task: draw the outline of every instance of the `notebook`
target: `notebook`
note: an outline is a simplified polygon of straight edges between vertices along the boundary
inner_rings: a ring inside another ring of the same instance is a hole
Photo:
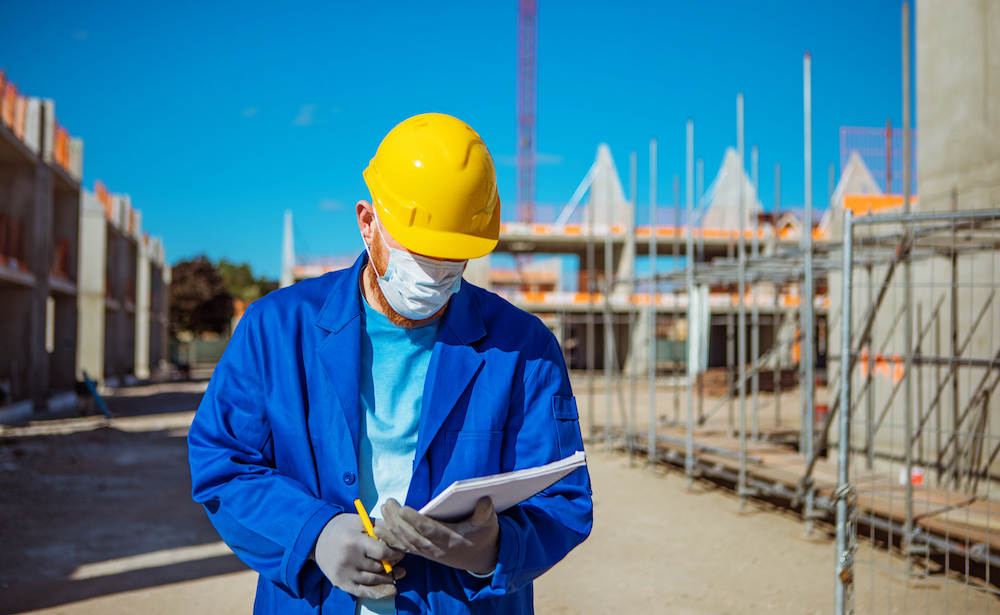
[[[576,469],[587,464],[584,451],[578,451],[566,458],[541,466],[483,477],[460,480],[453,483],[418,512],[435,519],[445,521],[463,518],[473,513],[478,500],[489,495],[498,514],[546,489]]]

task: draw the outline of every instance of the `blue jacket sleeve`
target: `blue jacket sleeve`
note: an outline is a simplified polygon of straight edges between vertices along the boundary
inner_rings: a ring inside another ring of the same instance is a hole
[[[478,578],[464,571],[458,573],[468,599],[501,595],[519,590],[564,558],[569,552],[589,536],[593,524],[591,489],[586,467],[577,470],[548,489],[499,515],[500,547],[497,567],[489,580]],[[540,466],[565,457],[583,448],[576,405],[561,352],[552,334],[537,358],[529,359],[525,364],[523,381],[513,397],[504,437],[504,458],[514,461],[512,469]]]
[[[294,597],[304,597],[323,579],[322,573],[310,557],[316,539],[329,520],[344,509],[318,499],[303,484],[275,470],[271,429],[263,383],[265,374],[262,364],[258,321],[252,304],[243,317],[214,373],[194,419],[188,437],[193,500],[204,505],[210,519],[222,538],[245,563]]]

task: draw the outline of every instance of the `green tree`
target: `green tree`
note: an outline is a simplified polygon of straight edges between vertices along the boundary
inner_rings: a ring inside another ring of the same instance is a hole
[[[226,291],[226,282],[219,272],[205,256],[201,256],[179,263],[172,268],[170,315],[172,328],[175,334],[181,332],[188,332],[195,335],[208,332],[221,334],[227,330],[234,313],[232,296]]]
[[[225,290],[233,297],[249,303],[258,299],[267,293],[267,280],[263,277],[255,278],[249,263],[236,264],[222,257],[216,267],[225,283]]]

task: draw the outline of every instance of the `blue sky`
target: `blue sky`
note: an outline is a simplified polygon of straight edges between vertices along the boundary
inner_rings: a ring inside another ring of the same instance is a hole
[[[515,120],[515,0],[499,2],[306,2],[288,3],[220,2],[191,4],[23,2],[6,6],[0,25],[0,64],[26,94],[54,98],[58,120],[85,140],[85,186],[100,178],[112,191],[130,193],[148,231],[164,238],[170,262],[201,253],[251,263],[255,270],[275,278],[279,272],[282,211],[293,210],[299,248],[332,255],[362,250],[354,217],[354,202],[369,195],[360,175],[382,137],[396,123],[417,112],[438,111],[457,115],[479,131],[496,158],[503,207],[513,213]],[[660,203],[671,203],[673,174],[684,175],[684,121],[695,120],[696,156],[705,158],[706,185],[716,173],[726,147],[736,145],[735,98],[740,90],[746,98],[746,143],[760,146],[761,201],[772,205],[774,162],[782,162],[782,204],[795,207],[803,202],[802,52],[810,50],[813,58],[814,204],[826,201],[828,164],[839,163],[839,126],[901,124],[900,1],[618,2],[540,0],[538,111],[538,202],[565,204],[589,168],[599,142],[608,142],[627,188],[628,151],[639,152],[639,204],[648,203],[648,139],[658,137]]]

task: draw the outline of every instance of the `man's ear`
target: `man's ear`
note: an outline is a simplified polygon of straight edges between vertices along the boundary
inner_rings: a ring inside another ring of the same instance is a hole
[[[361,234],[365,240],[366,244],[370,245],[374,236],[374,226],[375,222],[373,208],[371,204],[363,200],[359,200],[356,205],[356,211],[358,224]]]

